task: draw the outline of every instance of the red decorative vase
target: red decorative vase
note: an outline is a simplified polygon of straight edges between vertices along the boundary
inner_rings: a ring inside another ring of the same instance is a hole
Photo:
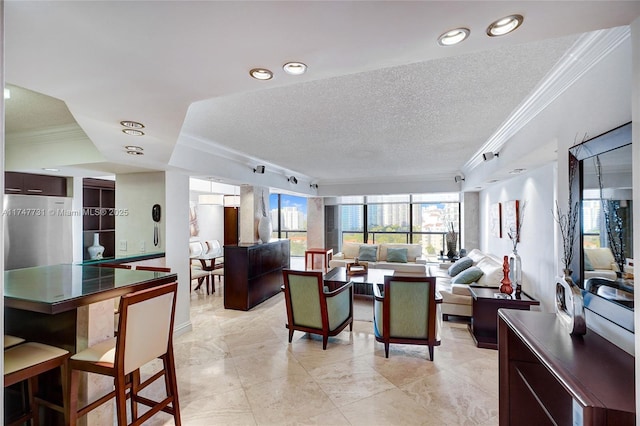
[[[511,295],[514,290],[512,286],[511,280],[509,278],[509,261],[508,256],[504,256],[503,267],[503,271],[504,277],[501,281],[500,292]]]

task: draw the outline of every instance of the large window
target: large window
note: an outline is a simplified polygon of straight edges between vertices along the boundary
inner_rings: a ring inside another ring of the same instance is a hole
[[[303,256],[307,246],[307,198],[284,194],[271,194],[269,198],[270,210],[270,215],[273,226],[273,238],[284,238],[290,240],[290,252],[291,256]]]
[[[451,224],[459,235],[460,225],[460,211],[459,194],[429,194],[353,197],[339,199],[341,222],[342,243],[347,242],[366,242],[371,244],[390,243],[418,243],[423,246],[423,255],[436,259],[445,250],[445,236]]]

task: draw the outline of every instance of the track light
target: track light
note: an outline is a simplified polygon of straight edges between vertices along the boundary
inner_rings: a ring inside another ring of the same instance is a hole
[[[310,188],[315,189],[317,190],[318,188],[318,184],[310,184]]]
[[[492,160],[495,157],[499,157],[499,152],[494,153],[492,152],[487,152],[482,154],[483,156],[483,160],[486,161]]]
[[[290,183],[297,184],[297,182],[298,182],[296,177],[295,176],[291,176],[287,179]]]
[[[264,174],[265,170],[265,166],[263,165],[258,165],[253,170],[254,173],[263,174]]]
[[[454,178],[455,182],[458,183],[462,181],[465,181],[465,178],[461,175],[456,175]]]

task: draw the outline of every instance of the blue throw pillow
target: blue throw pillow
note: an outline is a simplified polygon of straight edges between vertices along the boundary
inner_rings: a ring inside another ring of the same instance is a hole
[[[452,284],[470,284],[480,279],[484,273],[481,269],[475,266],[472,266],[457,274],[451,281]]]
[[[584,267],[585,271],[593,271],[594,269],[589,258],[587,254],[585,252],[584,257]]]
[[[377,259],[377,251],[378,245],[361,245],[359,248],[359,252],[358,257],[359,261],[375,262]]]
[[[472,266],[473,266],[473,260],[469,257],[463,257],[450,266],[448,270],[448,276],[455,277],[456,275]]]
[[[407,259],[408,249],[406,248],[387,248],[387,261],[390,262],[407,263]]]

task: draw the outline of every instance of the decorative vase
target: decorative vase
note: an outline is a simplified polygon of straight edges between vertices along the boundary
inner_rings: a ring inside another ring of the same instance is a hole
[[[561,323],[566,327],[570,334],[575,335],[584,335],[587,329],[586,324],[583,298],[581,289],[574,283],[571,276],[572,272],[570,269],[563,269],[564,276],[556,278],[556,314]]]
[[[87,248],[90,258],[91,259],[102,259],[105,248],[99,243],[99,233],[94,233],[93,237],[93,245]]]
[[[269,242],[271,238],[272,232],[272,226],[270,218],[267,216],[261,216],[258,225],[258,233],[260,240],[264,243]]]
[[[456,254],[457,242],[455,241],[447,241],[447,248],[448,252],[447,253],[447,257],[451,260],[455,258]]]
[[[514,252],[509,255],[509,259],[510,279],[515,289],[516,296],[520,294],[522,290],[522,267],[521,258],[517,252],[517,248],[512,251]]]
[[[503,272],[504,276],[501,281],[500,292],[502,293],[511,295],[514,289],[513,289],[511,281],[509,277],[509,258],[505,254],[503,262]]]

